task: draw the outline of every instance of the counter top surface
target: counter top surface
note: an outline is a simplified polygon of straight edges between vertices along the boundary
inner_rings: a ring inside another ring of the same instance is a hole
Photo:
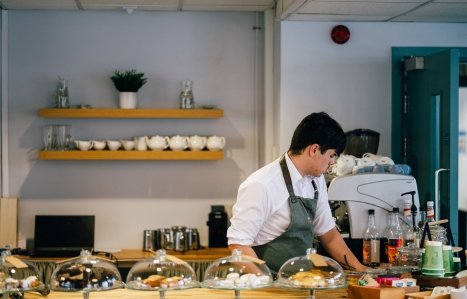
[[[199,288],[176,291],[169,291],[165,292],[165,297],[169,299],[180,299],[184,298],[203,299],[231,299],[235,298],[234,291],[215,290]],[[274,287],[261,289],[251,291],[241,291],[241,299],[258,298],[297,298],[304,299],[309,295],[309,291],[293,290]],[[158,292],[146,291],[137,291],[125,289],[119,289],[107,291],[89,293],[89,298],[96,299],[107,299],[130,298],[134,299],[145,298],[159,298]],[[25,299],[34,299],[49,298],[54,299],[79,298],[83,298],[83,293],[53,292],[44,297],[37,293],[25,293]],[[315,296],[318,298],[340,298],[347,297],[347,289],[335,289],[337,290],[316,291]]]

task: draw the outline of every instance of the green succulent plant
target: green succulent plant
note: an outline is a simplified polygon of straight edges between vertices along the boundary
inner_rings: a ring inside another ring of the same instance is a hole
[[[121,73],[120,71],[116,70],[110,78],[119,92],[136,92],[147,82],[147,78],[143,78],[144,73],[136,73],[136,70],[128,70]]]

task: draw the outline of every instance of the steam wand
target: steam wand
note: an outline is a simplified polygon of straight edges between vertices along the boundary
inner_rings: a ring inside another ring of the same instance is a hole
[[[417,191],[412,191],[401,194],[401,196],[403,196],[409,194],[412,196],[412,201],[411,210],[413,226],[414,230],[416,229],[416,223],[417,207],[415,205],[414,196],[416,192]]]

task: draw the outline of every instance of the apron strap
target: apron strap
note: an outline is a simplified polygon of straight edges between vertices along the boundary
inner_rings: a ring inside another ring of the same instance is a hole
[[[291,180],[290,173],[288,169],[287,164],[285,158],[285,153],[281,156],[280,160],[280,164],[281,168],[284,178],[287,189],[292,202],[296,204],[297,200],[295,196]]]

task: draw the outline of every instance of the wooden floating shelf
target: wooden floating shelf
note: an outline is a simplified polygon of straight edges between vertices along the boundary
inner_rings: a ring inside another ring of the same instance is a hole
[[[201,151],[135,151],[116,150],[118,151],[102,150],[96,150],[82,151],[78,150],[60,151],[48,151],[40,150],[37,157],[41,160],[223,160],[223,151],[209,151],[205,150]]]
[[[67,109],[47,108],[41,108],[38,113],[39,117],[52,118],[222,118],[225,112],[221,109],[109,109],[99,108],[85,109],[71,108]]]

